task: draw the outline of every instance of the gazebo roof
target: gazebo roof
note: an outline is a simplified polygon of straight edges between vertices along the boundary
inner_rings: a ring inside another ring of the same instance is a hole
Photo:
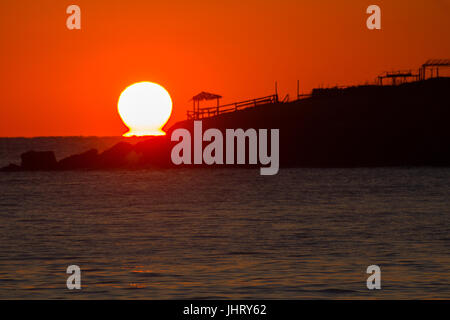
[[[202,92],[192,97],[191,101],[192,100],[197,101],[206,100],[210,100],[222,98],[222,96],[215,94],[206,92]]]

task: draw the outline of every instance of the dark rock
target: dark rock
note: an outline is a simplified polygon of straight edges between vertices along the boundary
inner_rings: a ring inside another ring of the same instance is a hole
[[[80,154],[70,156],[63,159],[58,162],[58,168],[63,170],[80,169],[86,169],[95,167],[98,161],[98,151],[95,149],[92,149]]]
[[[55,155],[53,151],[46,151],[40,152],[33,151],[29,151],[21,155],[22,162],[21,166],[23,170],[52,170],[56,169],[57,163]]]
[[[137,153],[141,155],[140,162],[141,167],[168,167],[173,166],[170,156],[171,154],[171,143],[170,138],[167,134],[166,136],[162,136],[152,137],[147,140],[140,142],[136,144],[134,149]]]
[[[109,149],[101,153],[98,157],[98,161],[95,166],[102,169],[113,168],[121,168],[126,167],[131,164],[135,164],[137,155],[134,151],[134,147],[132,144],[124,142],[120,142],[115,145]]]
[[[9,165],[2,168],[0,168],[0,171],[5,172],[12,172],[21,171],[22,169],[21,167],[15,164],[11,164],[13,163],[9,164]]]

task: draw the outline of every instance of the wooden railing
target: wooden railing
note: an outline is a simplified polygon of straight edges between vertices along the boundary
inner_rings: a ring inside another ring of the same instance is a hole
[[[216,116],[222,114],[236,111],[265,104],[278,103],[278,95],[271,95],[265,97],[254,99],[223,105],[212,107],[201,108],[195,111],[191,110],[187,110],[187,120],[196,119],[201,119]]]

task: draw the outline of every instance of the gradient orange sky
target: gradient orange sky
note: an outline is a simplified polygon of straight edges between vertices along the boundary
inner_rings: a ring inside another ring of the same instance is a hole
[[[117,0],[25,0],[1,0],[0,8],[0,136],[56,136],[75,135],[118,136],[127,131],[117,112],[117,100],[122,90],[133,82],[148,81],[159,83],[169,91],[174,103],[174,110],[169,125],[184,119],[186,110],[191,107],[190,98],[202,90],[224,95],[223,103],[272,94],[276,79],[281,97],[288,93],[293,97],[296,93],[296,80],[300,80],[302,91],[309,92],[313,87],[356,84],[372,81],[381,72],[396,69],[416,69],[428,58],[450,58],[450,0],[398,0],[394,1],[336,0],[229,0],[225,1]],[[382,12],[382,31],[371,31],[366,28],[366,7],[372,4],[380,5]],[[71,3],[81,6],[82,31],[66,29],[66,9]]]

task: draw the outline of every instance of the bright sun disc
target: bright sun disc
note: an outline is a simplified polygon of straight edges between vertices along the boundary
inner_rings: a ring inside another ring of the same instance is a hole
[[[165,133],[162,129],[170,117],[172,110],[172,101],[168,92],[161,86],[155,83],[149,82],[140,82],[129,86],[121,94],[118,103],[118,111],[123,121],[129,129],[129,131],[123,135],[125,136],[165,135]]]

